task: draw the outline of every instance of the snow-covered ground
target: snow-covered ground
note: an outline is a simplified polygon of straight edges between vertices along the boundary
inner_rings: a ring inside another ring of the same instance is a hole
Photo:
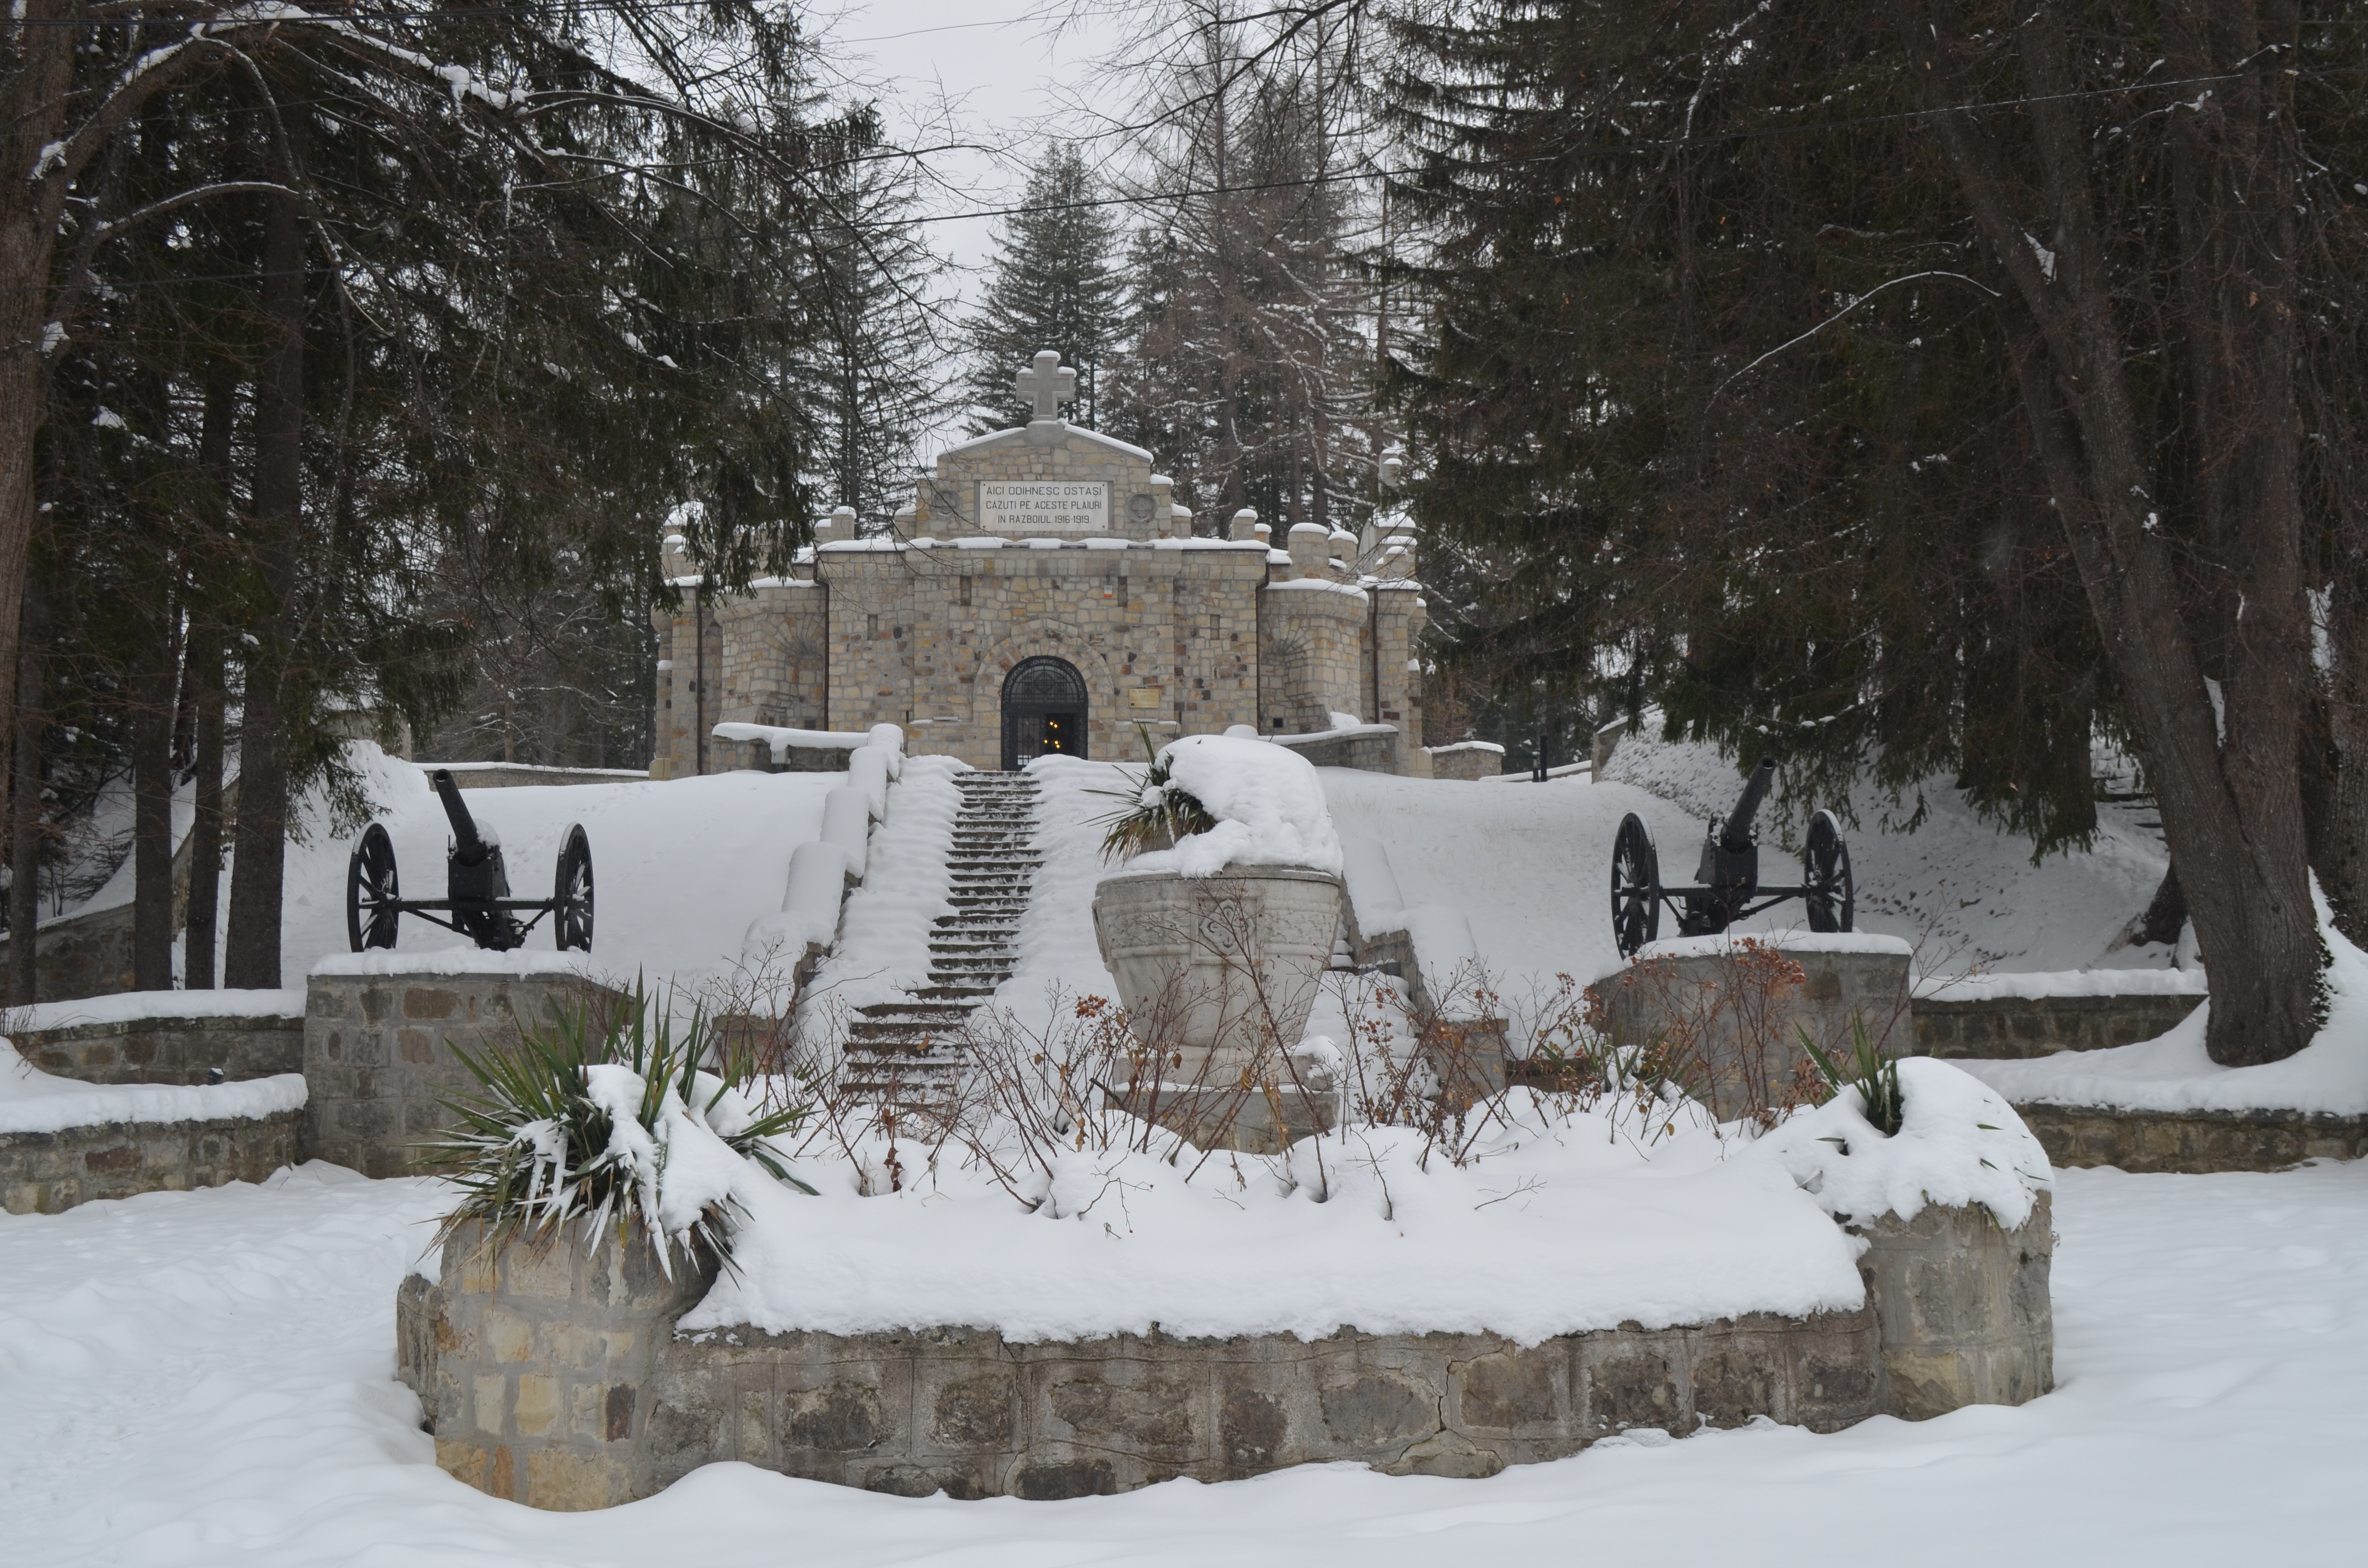
[[[1863,784],[1853,798],[1858,824],[1843,827],[1856,883],[1858,927],[1920,943],[1927,971],[1956,971],[1983,960],[1997,972],[2165,966],[2169,948],[2106,949],[2152,897],[2168,864],[2160,838],[2142,826],[2154,813],[2134,806],[2102,804],[2093,846],[2032,863],[2030,846],[1981,819],[1946,778],[1935,778],[1922,788],[1930,815],[1914,833],[1883,831],[1885,816],[1905,813]],[[1603,782],[1639,788],[1678,808],[1675,832],[1648,813],[1665,881],[1691,878],[1706,818],[1729,812],[1741,787],[1740,770],[1710,745],[1632,736],[1621,742],[1604,769]],[[1608,869],[1617,813],[1584,846],[1586,917],[1608,926]],[[1798,837],[1785,849],[1772,832],[1763,834],[1762,875],[1798,862]],[[1514,794],[1586,793],[1592,786],[1573,783],[1526,788],[1497,786]]]
[[[476,822],[498,832],[514,897],[549,897],[560,845],[570,824],[585,825],[597,879],[593,972],[627,981],[642,972],[655,985],[670,978],[687,989],[729,972],[740,960],[749,924],[780,908],[791,851],[818,835],[825,793],[847,780],[845,773],[731,773],[676,781],[529,787],[464,791],[463,798]],[[344,901],[352,835],[333,836],[315,824],[308,840],[290,844],[283,923],[283,979],[296,985],[318,959],[348,950]],[[411,898],[442,898],[449,824],[419,766],[389,758],[367,742],[352,749],[394,846],[403,892]],[[404,918],[398,944],[404,951],[466,947],[466,939],[414,917]],[[548,919],[528,938],[530,949],[552,948]]]
[[[2056,1392],[2023,1408],[1972,1408],[1921,1425],[1878,1419],[1832,1437],[1761,1427],[1659,1443],[1647,1433],[1482,1482],[1379,1476],[1352,1465],[1313,1467],[1219,1486],[1175,1482],[1121,1497],[1048,1503],[898,1500],[723,1464],[697,1472],[658,1498],[594,1516],[544,1515],[478,1494],[438,1471],[412,1396],[393,1381],[393,1296],[443,1199],[426,1182],[368,1182],[318,1165],[253,1186],[89,1204],[63,1215],[0,1218],[0,1537],[11,1562],[270,1567],[716,1564],[1076,1563],[1299,1565],[1649,1559],[1811,1565],[2144,1562],[2153,1568],[2267,1562],[2313,1568],[2358,1563],[2368,1516],[2360,1390],[2368,1386],[2368,1163],[2265,1175],[2135,1176],[2110,1170],[2064,1172],[2055,1199]]]

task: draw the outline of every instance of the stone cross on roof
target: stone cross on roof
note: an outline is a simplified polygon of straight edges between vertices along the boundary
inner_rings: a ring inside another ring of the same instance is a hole
[[[1032,368],[1020,370],[1014,381],[1019,396],[1031,401],[1035,422],[1057,421],[1060,403],[1076,397],[1076,370],[1060,366],[1058,352],[1045,348],[1034,356]]]

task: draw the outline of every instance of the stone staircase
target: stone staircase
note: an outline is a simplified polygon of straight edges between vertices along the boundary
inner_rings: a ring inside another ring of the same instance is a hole
[[[954,824],[949,856],[949,912],[934,921],[928,983],[897,1001],[860,1007],[850,1026],[842,1074],[845,1087],[856,1094],[911,1108],[942,1104],[951,1092],[960,1068],[960,1048],[947,1040],[1013,971],[1018,962],[1017,937],[1042,857],[1034,848],[1037,786],[1023,774],[971,771],[955,776],[964,800]]]

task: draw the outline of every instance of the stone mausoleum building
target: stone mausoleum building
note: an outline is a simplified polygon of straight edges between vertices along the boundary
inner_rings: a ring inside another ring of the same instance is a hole
[[[1429,777],[1431,762],[1422,748],[1417,640],[1425,619],[1411,530],[1402,522],[1354,534],[1303,522],[1279,536],[1246,509],[1203,538],[1146,451],[1059,419],[1075,378],[1046,352],[1017,381],[1036,410],[1032,422],[947,449],[885,538],[856,539],[851,508],[823,521],[789,577],[762,580],[742,596],[686,590],[680,610],[655,612],[660,646],[654,778],[762,765],[765,752],[713,735],[719,722],[858,733],[883,721],[905,726],[911,755],[951,755],[983,769],[1012,768],[1045,753],[1137,761],[1140,725],[1155,742],[1246,724],[1324,763]],[[688,571],[670,539],[669,570]]]

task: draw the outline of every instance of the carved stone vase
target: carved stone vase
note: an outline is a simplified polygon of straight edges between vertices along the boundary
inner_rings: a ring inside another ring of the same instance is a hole
[[[1162,1052],[1161,1075],[1172,1083],[1213,1086],[1273,1074],[1281,1055],[1297,1045],[1332,958],[1339,920],[1343,884],[1331,873],[1303,867],[1229,866],[1212,877],[1191,878],[1167,872],[1114,875],[1097,887],[1093,913],[1099,945],[1139,1040]]]

